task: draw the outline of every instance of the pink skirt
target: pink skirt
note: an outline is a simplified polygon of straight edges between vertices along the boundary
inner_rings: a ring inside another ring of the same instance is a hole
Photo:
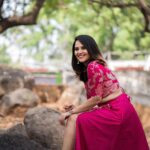
[[[79,115],[76,122],[76,135],[75,150],[149,150],[148,144],[140,121],[136,112],[134,108],[130,102],[130,99],[127,94],[123,93],[118,97],[98,107],[98,108],[88,112],[85,112]]]

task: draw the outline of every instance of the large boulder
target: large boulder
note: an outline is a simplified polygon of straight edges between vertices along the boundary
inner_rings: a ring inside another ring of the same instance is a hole
[[[42,107],[36,107],[28,110],[26,114],[25,113],[24,123],[26,130],[27,133],[29,137],[42,145],[52,150],[60,150],[62,146],[62,143],[64,131],[64,126],[60,125],[59,121],[58,120],[60,113],[50,108]]]
[[[0,134],[0,150],[2,149],[3,150],[51,150],[44,147],[40,144],[35,141],[30,139],[27,134],[24,126],[22,123],[19,123],[13,126],[14,127],[9,128],[6,130],[5,130],[1,133]]]
[[[38,143],[22,135],[17,134],[17,135],[6,134],[2,134],[1,136],[0,134],[0,150],[51,150],[46,148],[45,148]]]
[[[27,137],[28,137],[28,136],[25,129],[24,125],[21,123],[19,123],[15,125],[10,128],[8,128],[5,132],[5,134],[14,135],[21,135]]]
[[[65,88],[65,86],[63,85],[51,85],[41,84],[37,84],[39,85],[35,85],[33,89],[34,92],[37,93],[37,94],[40,98],[42,102],[54,103],[58,102],[57,101],[60,97],[62,93]]]
[[[39,98],[35,93],[28,89],[24,88],[19,88],[21,89],[18,89],[14,91],[9,93],[2,97],[0,104],[1,104],[0,106],[1,110],[0,111],[2,115],[5,115],[9,113],[14,107],[19,106],[32,107],[38,104],[40,100],[39,99]]]
[[[34,85],[34,78],[28,73],[20,69],[18,69],[6,66],[0,66],[0,89],[4,90],[5,93],[8,93],[17,89],[20,88],[26,87],[27,88],[32,89]]]
[[[3,95],[4,97],[5,92],[3,88],[1,86],[0,89],[0,99]]]

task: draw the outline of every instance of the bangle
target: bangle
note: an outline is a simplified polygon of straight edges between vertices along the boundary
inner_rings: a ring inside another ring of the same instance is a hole
[[[71,116],[73,113],[71,109],[70,111],[68,111],[69,116]]]
[[[65,116],[65,120],[72,115],[72,111],[68,111],[67,113],[68,113],[66,117]]]

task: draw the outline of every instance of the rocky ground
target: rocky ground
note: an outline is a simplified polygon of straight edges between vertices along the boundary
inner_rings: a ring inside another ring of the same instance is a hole
[[[27,108],[19,107],[17,108],[16,108],[11,112],[10,113],[10,114],[5,117],[0,117],[0,131],[2,132],[7,129],[13,127],[13,126],[23,122],[25,112],[28,110]],[[135,103],[134,105],[137,111],[141,121],[143,125],[144,130],[146,134],[147,139],[150,146],[150,107],[141,105],[142,104]],[[54,105],[56,104],[42,103],[40,105],[49,107],[58,108]]]
[[[34,85],[34,81],[28,74],[24,72],[19,70],[15,70],[5,67],[5,69],[0,67],[0,108],[1,106],[0,113],[0,135],[9,129],[19,124],[24,125],[24,118],[26,121],[26,127],[29,126],[28,130],[32,129],[32,131],[34,130],[32,124],[32,118],[31,116],[35,115],[34,118],[38,125],[36,130],[34,133],[36,137],[42,138],[46,136],[50,139],[48,132],[50,131],[49,127],[51,123],[57,120],[51,116],[51,114],[57,118],[59,116],[59,112],[63,111],[62,107],[64,104],[68,104],[73,102],[74,105],[78,105],[85,98],[85,94],[83,90],[83,86],[78,83],[68,86],[58,85],[47,86],[49,85]],[[137,103],[134,100],[134,106],[137,111],[143,126],[149,144],[150,146],[150,106]],[[56,141],[49,144],[49,141],[44,140],[48,148],[55,146]],[[31,111],[28,116],[25,116],[30,107],[34,108],[35,106],[36,108],[34,113]],[[19,137],[14,137],[19,139],[24,143],[28,142],[28,138],[27,140],[25,135],[22,139]],[[42,130],[46,130],[45,134],[41,135],[37,132],[40,128]],[[13,137],[5,136],[7,137],[2,137],[2,140],[8,140],[10,138],[10,142]],[[51,109],[49,110],[42,108],[38,110],[37,106],[43,106]],[[61,126],[57,122],[57,125],[61,131],[54,131],[59,133],[63,130]],[[38,146],[35,144],[30,141],[32,146],[34,147]],[[43,124],[38,124],[38,122],[44,123],[44,129],[43,128]],[[58,137],[54,137],[57,141],[58,144]],[[35,142],[42,144],[38,140]],[[40,117],[44,120],[39,121]],[[51,126],[51,128],[56,128],[55,126]],[[56,135],[53,133],[52,135],[50,132],[51,136]],[[58,110],[56,112],[52,110]],[[61,144],[61,138],[60,140],[60,146]],[[39,148],[40,150],[40,145],[38,145]],[[34,149],[38,150],[37,148]],[[34,137],[31,138],[34,139]],[[29,133],[30,135],[30,130]],[[16,144],[18,143],[13,143]]]

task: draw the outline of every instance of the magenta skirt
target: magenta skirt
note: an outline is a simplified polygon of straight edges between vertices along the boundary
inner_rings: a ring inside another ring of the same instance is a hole
[[[148,144],[140,121],[136,112],[134,108],[130,102],[130,98],[126,95],[128,94],[123,93],[118,97],[102,105],[98,108],[88,112],[85,112],[79,115],[76,122],[76,135],[75,150],[149,150]]]

